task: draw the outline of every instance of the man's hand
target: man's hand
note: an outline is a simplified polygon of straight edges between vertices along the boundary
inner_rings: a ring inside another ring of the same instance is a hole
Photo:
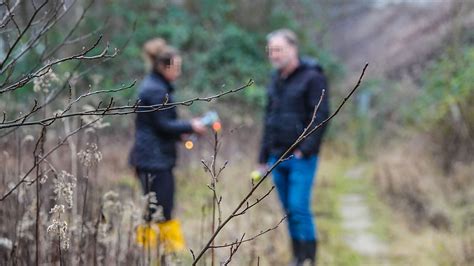
[[[262,175],[266,173],[269,168],[267,164],[259,164],[258,169],[258,170]]]
[[[268,165],[266,164],[259,164],[258,168],[250,173],[250,176],[253,181],[254,182],[258,182],[266,173],[268,169]]]
[[[295,157],[295,158],[300,159],[302,159],[304,156],[302,152],[300,151],[302,150],[296,149],[293,154]]]

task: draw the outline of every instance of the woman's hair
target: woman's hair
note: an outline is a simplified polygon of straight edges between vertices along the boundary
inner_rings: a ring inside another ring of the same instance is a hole
[[[173,57],[179,55],[178,51],[173,47],[167,44],[165,40],[161,38],[154,38],[147,41],[143,46],[143,56],[145,61],[145,65],[148,70],[150,70],[158,65],[162,65],[167,66],[171,65]]]

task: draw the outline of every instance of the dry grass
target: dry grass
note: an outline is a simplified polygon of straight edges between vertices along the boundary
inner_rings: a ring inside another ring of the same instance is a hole
[[[77,152],[85,149],[87,143],[96,140],[103,159],[95,166],[76,165],[76,175],[67,177],[62,183],[73,185],[71,209],[60,199],[56,199],[54,189],[58,177],[52,172],[48,172],[48,178],[40,187],[39,238],[36,238],[36,206],[35,183],[24,185],[3,203],[0,211],[0,253],[1,259],[9,264],[34,264],[36,243],[39,244],[40,263],[55,264],[61,263],[65,265],[145,265],[156,260],[148,257],[148,252],[134,243],[135,227],[142,222],[143,209],[145,205],[139,184],[132,171],[127,165],[127,152],[132,140],[125,131],[115,135],[106,135],[98,139],[84,135],[75,140]],[[207,186],[211,181],[200,163],[201,159],[209,160],[212,150],[212,140],[203,138],[190,153],[181,150],[181,159],[176,171],[177,185],[175,216],[181,220],[188,247],[197,252],[211,235],[211,214],[212,192]],[[315,199],[315,210],[318,215],[319,233],[321,237],[321,261],[330,264],[346,265],[358,260],[357,255],[348,249],[343,242],[339,225],[337,192],[341,185],[336,177],[343,169],[332,155],[322,161]],[[254,169],[258,139],[252,126],[223,132],[221,154],[217,164],[230,161],[217,186],[217,193],[222,196],[222,218],[228,214],[251,188],[250,171]],[[243,243],[230,265],[284,265],[292,258],[285,223],[251,242]],[[234,220],[227,226],[216,240],[216,244],[228,243],[241,237],[244,232],[248,238],[276,225],[284,215],[274,192],[246,214]],[[6,188],[17,177],[18,154],[14,142],[1,144],[15,156],[8,156],[2,169],[2,187]],[[50,159],[58,173],[63,170],[70,172],[75,158],[67,144]],[[24,145],[22,149],[21,169],[26,168],[33,146]],[[216,262],[225,261],[229,255],[229,248],[216,250]],[[184,252],[175,261],[187,266],[192,260],[191,252]],[[272,187],[269,179],[252,198],[260,197]],[[64,205],[64,211],[49,212],[56,205]],[[53,217],[57,222],[56,230],[46,231],[53,223]],[[201,264],[208,265],[210,261],[209,251]],[[11,247],[4,245],[2,241],[11,241]],[[68,239],[68,247],[59,248]],[[88,189],[87,197],[84,202],[86,185]],[[235,145],[235,143],[246,143],[246,145]]]
[[[392,227],[396,241],[394,252],[404,261],[414,265],[430,265],[434,263],[441,265],[467,265],[473,262],[474,251],[473,247],[474,225],[473,220],[474,210],[471,206],[473,202],[472,191],[473,173],[472,165],[458,164],[455,171],[448,174],[443,172],[432,154],[431,143],[421,136],[419,136],[390,150],[385,154],[381,154],[376,162],[375,181],[380,195],[395,211],[395,220]]]

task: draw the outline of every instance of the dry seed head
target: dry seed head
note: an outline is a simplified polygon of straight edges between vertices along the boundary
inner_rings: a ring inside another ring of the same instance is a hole
[[[119,195],[114,191],[110,191],[106,192],[103,196],[103,200],[106,201],[115,201],[117,200]]]
[[[65,206],[61,204],[57,204],[50,210],[50,214],[52,214],[52,219],[51,223],[47,228],[47,233],[51,234],[51,235],[59,237],[61,245],[61,249],[66,250],[69,248],[70,242],[68,230],[68,224],[64,217],[66,216],[64,215],[60,215],[65,213]]]
[[[41,92],[45,93],[49,93],[49,91],[52,86],[60,81],[56,74],[55,74],[51,68],[47,68],[43,73],[39,73],[40,76],[34,79],[34,84],[33,91],[37,93]]]
[[[145,206],[144,210],[145,214],[146,217],[150,217],[149,212],[152,212],[151,217],[152,221],[159,221],[164,219],[162,207],[159,203],[156,197],[156,193],[155,192],[151,192],[143,196],[141,200],[143,205],[141,206]]]
[[[61,204],[60,205],[56,205],[51,209],[49,213],[52,214],[58,214],[65,213],[65,206]]]
[[[151,216],[151,220],[154,221],[162,221],[164,220],[163,209],[161,205],[156,205],[154,206],[154,210],[155,210]]]
[[[98,147],[96,143],[87,143],[86,145],[86,149],[81,151],[77,154],[79,157],[80,162],[85,166],[88,167],[95,165],[97,165],[102,159],[102,154],[98,149]]]
[[[50,224],[47,228],[47,233],[51,234],[54,236],[59,236],[61,244],[61,249],[66,250],[69,248],[70,244],[70,240],[68,234],[68,225],[66,221],[62,221],[57,219],[52,219],[52,224]]]
[[[53,180],[54,186],[53,192],[56,196],[55,199],[57,203],[65,203],[67,207],[68,208],[72,208],[73,204],[73,199],[74,189],[76,185],[76,178],[72,175],[66,172],[67,171],[63,171],[59,174],[57,178]]]
[[[34,141],[34,137],[31,135],[27,135],[24,137],[22,142],[25,143],[31,141],[31,142]]]
[[[107,221],[110,221],[112,216],[120,214],[122,211],[122,206],[121,202],[118,201],[119,196],[117,192],[111,191],[107,191],[103,196],[103,208],[102,206],[104,216],[106,217]]]
[[[43,175],[40,179],[40,181],[39,179],[40,184],[45,184],[48,179],[48,175],[47,174],[43,174]]]

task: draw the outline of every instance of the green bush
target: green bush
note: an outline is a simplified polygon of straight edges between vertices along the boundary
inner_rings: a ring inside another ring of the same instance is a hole
[[[472,126],[474,122],[469,117],[473,110],[471,105],[474,94],[474,47],[467,47],[458,55],[453,57],[448,54],[443,55],[441,59],[430,67],[425,76],[424,80],[423,93],[419,99],[415,102],[416,112],[420,115],[414,117],[428,126],[437,126],[440,122],[444,121],[446,117],[450,117],[455,121],[463,120],[463,122]]]
[[[112,49],[119,48],[118,56],[105,62],[89,61],[76,68],[76,62],[67,62],[57,66],[53,70],[64,81],[68,72],[83,73],[75,87],[79,92],[88,90],[91,83],[94,90],[116,88],[123,84],[129,84],[134,80],[138,81],[135,88],[114,93],[114,98],[121,103],[136,97],[136,88],[145,74],[141,52],[142,44],[152,37],[163,37],[182,52],[184,60],[182,77],[177,83],[177,93],[179,99],[210,95],[245,85],[251,78],[256,84],[240,93],[227,96],[222,100],[245,106],[253,106],[257,114],[264,106],[266,95],[265,88],[271,70],[265,52],[266,36],[269,32],[278,28],[285,27],[295,30],[300,37],[302,54],[317,57],[328,75],[333,80],[343,72],[340,63],[326,50],[321,48],[313,39],[313,32],[304,27],[285,4],[270,0],[252,4],[246,1],[234,1],[184,0],[178,4],[174,1],[117,0],[119,1],[107,1],[107,5],[96,3],[88,11],[84,20],[71,38],[73,39],[85,34],[89,37],[80,42],[62,47],[61,56],[77,53],[84,47],[89,47],[102,34],[102,43],[90,53],[99,53],[108,42]],[[18,63],[18,73],[25,72],[38,60],[41,50],[31,53]],[[32,86],[30,84],[12,94],[17,101],[30,101],[38,95],[32,93]],[[46,36],[51,47],[61,42],[67,32],[62,29],[63,25]],[[78,15],[82,7],[80,2],[75,6]],[[100,99],[86,99],[97,104]],[[299,3],[298,5],[314,5],[314,3]],[[72,17],[68,23],[72,23],[76,18]],[[100,78],[100,84],[93,81]]]
[[[281,4],[260,5],[259,16],[250,18],[245,15],[249,6],[245,1],[185,1],[179,5],[166,1],[153,2],[141,0],[132,2],[123,0],[111,2],[109,8],[102,8],[94,11],[87,27],[97,27],[103,17],[111,17],[111,26],[107,31],[107,35],[113,47],[119,47],[126,43],[128,44],[119,57],[111,61],[99,71],[104,77],[104,83],[108,79],[116,83],[134,79],[140,80],[144,74],[141,52],[141,45],[150,38],[158,36],[162,37],[181,50],[185,61],[183,67],[183,76],[178,82],[178,88],[186,88],[186,94],[179,90],[177,94],[184,94],[189,97],[190,91],[197,95],[207,95],[227,89],[235,88],[247,83],[250,78],[256,82],[254,86],[241,93],[230,96],[230,99],[253,105],[264,106],[265,88],[270,70],[265,53],[265,37],[268,32],[280,27],[288,27],[294,29],[301,37],[302,49],[304,53],[317,57],[331,78],[342,73],[340,65],[329,52],[318,47],[310,40],[308,32],[300,25],[291,12]],[[137,27],[130,40],[130,35],[124,33],[130,32],[134,22]],[[130,91],[123,93],[124,98],[130,97]]]

